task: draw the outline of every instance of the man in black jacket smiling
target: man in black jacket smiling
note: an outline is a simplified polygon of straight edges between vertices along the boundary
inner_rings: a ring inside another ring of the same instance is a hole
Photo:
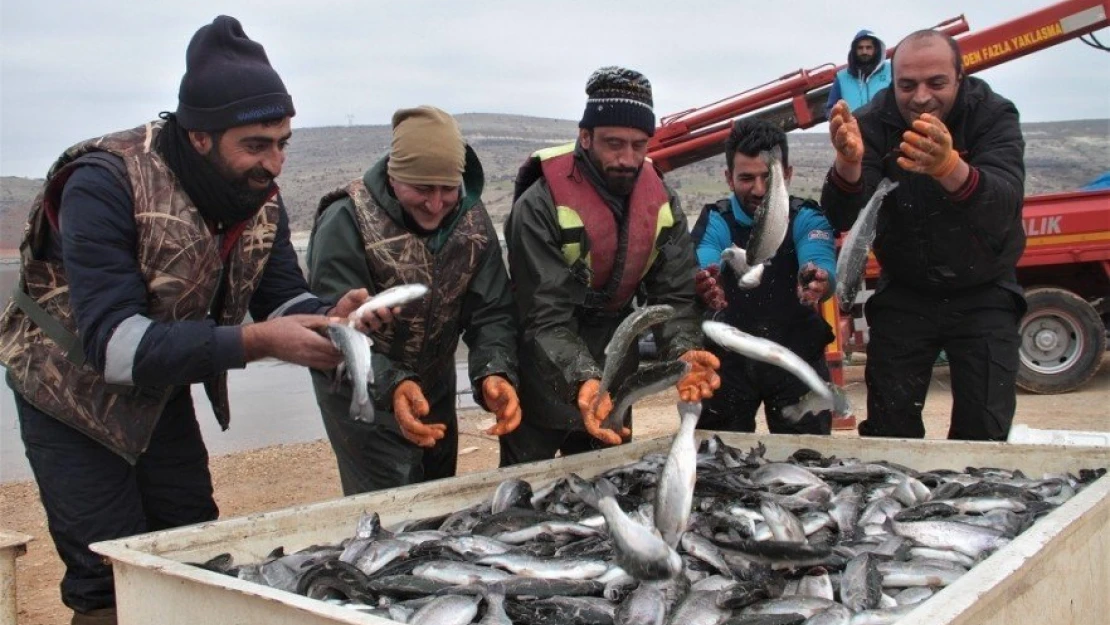
[[[954,400],[949,439],[1005,440],[1013,418],[1019,342],[1018,324],[1026,306],[1014,270],[1026,244],[1021,222],[1024,177],[1023,142],[1016,107],[981,80],[965,76],[956,42],[940,32],[916,31],[898,44],[893,61],[894,86],[854,116],[842,101],[830,113],[830,136],[837,155],[825,183],[821,202],[835,228],[848,230],[883,176],[899,182],[900,186],[883,200],[873,250],[883,269],[878,286],[865,308],[870,330],[867,367],[868,415],[858,430],[868,436],[923,437],[925,433],[921,414],[933,363],[942,348],[950,359]]]

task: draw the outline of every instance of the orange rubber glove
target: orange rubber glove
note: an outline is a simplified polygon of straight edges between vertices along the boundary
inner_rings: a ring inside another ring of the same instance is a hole
[[[600,379],[589,379],[580,386],[577,401],[578,408],[582,416],[586,431],[592,436],[609,445],[619,445],[622,441],[622,433],[626,432],[629,437],[631,433],[626,427],[621,433],[600,427],[613,408],[612,400],[608,392],[600,396]]]
[[[712,397],[713,391],[720,387],[721,381],[719,376],[716,372],[720,367],[720,361],[714,354],[703,350],[689,350],[678,359],[690,365],[688,373],[679,380],[676,386],[681,400],[690,403],[697,402]]]
[[[431,448],[446,435],[446,424],[424,424],[420,419],[428,415],[430,406],[418,384],[411,380],[406,380],[398,384],[393,394],[393,410],[402,434],[409,441],[421,447]]]
[[[720,267],[716,265],[710,265],[705,269],[697,271],[695,275],[695,286],[697,295],[706,306],[712,310],[723,310],[727,305],[724,291],[719,282]]]
[[[911,130],[907,130],[903,135],[903,141],[899,147],[902,154],[897,160],[898,165],[908,171],[926,174],[938,179],[946,177],[956,169],[960,161],[960,157],[954,149],[951,135],[943,122],[935,116],[925,113],[911,124]]]
[[[852,114],[847,102],[840,99],[830,112],[829,117],[829,129],[831,142],[837,153],[837,157],[848,163],[858,164],[862,162],[864,151],[863,140],[857,120]]]
[[[488,409],[496,415],[497,423],[484,432],[489,435],[498,436],[507,434],[513,431],[519,426],[521,419],[521,409],[517,393],[511,383],[504,377],[497,375],[491,375],[483,379],[481,386],[483,399]]]

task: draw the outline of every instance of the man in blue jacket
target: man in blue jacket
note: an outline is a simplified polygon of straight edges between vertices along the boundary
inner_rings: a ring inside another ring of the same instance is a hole
[[[837,73],[825,107],[826,117],[839,100],[845,100],[850,110],[854,111],[865,105],[881,90],[890,86],[892,74],[889,61],[885,59],[885,44],[871,31],[865,29],[858,32],[851,44],[848,60],[848,65]]]
[[[704,208],[693,231],[700,270],[696,282],[701,301],[716,312],[713,316],[748,333],[780,343],[809,363],[826,382],[830,375],[824,359],[824,347],[834,339],[830,328],[813,306],[835,292],[835,246],[833,230],[816,202],[791,196],[790,201],[790,226],[778,251],[767,265],[759,286],[744,290],[730,266],[720,269],[721,252],[733,244],[745,249],[755,224],[752,218],[758,206],[768,197],[770,170],[760,154],[777,147],[781,150],[784,177],[788,184],[791,177],[786,134],[778,127],[762,120],[740,120],[734,125],[726,145],[726,180],[732,195]],[[793,424],[782,417],[782,409],[798,403],[809,389],[800,379],[784,369],[716,347],[709,348],[720,360],[721,388],[710,398],[704,400],[699,428],[746,432],[755,431],[755,416],[762,402],[771,433],[830,434],[831,412],[809,413]]]

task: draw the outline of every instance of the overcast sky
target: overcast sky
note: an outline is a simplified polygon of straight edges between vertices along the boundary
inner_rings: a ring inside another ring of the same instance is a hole
[[[62,149],[80,140],[153,119],[159,111],[174,109],[187,43],[194,31],[222,12],[239,18],[248,36],[262,43],[291,93],[298,111],[293,127],[387,123],[396,108],[432,103],[453,113],[486,112],[578,119],[582,112],[585,78],[600,65],[621,64],[644,72],[653,84],[657,117],[707,104],[803,68],[845,61],[849,42],[859,28],[872,28],[891,45],[910,32],[964,14],[974,32],[1049,5],[1049,0],[982,0],[718,1],[704,0],[574,1],[531,2],[520,0],[460,2],[307,0],[148,2],[113,0],[0,0],[0,175],[41,177]],[[1016,103],[1025,122],[1110,117],[1110,56],[1074,40],[978,74]],[[1110,45],[1110,30],[1095,34]]]

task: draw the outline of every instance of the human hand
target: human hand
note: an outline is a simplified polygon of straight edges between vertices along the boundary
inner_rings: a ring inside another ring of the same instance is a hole
[[[803,305],[813,305],[818,303],[826,297],[830,288],[828,272],[809,261],[799,271],[797,292],[799,300]]]
[[[430,412],[430,406],[418,384],[411,380],[406,380],[399,383],[393,393],[393,406],[394,414],[403,436],[411,442],[421,447],[431,448],[446,435],[446,424],[425,424],[420,420]]]
[[[903,141],[899,147],[902,155],[898,157],[897,164],[904,169],[912,172],[926,174],[938,179],[946,177],[956,169],[960,161],[959,155],[953,148],[952,137],[944,123],[938,118],[928,113],[924,113],[911,124],[911,129],[903,133]]]
[[[366,288],[349,290],[332,309],[328,310],[327,317],[337,317],[345,321],[351,322],[355,328],[364,333],[376,331],[393,320],[393,316],[401,311],[399,307],[391,309],[385,308],[365,311],[360,315],[353,315],[359,308],[371,298]]]
[[[334,368],[342,362],[342,354],[325,335],[329,319],[319,315],[289,315],[249,324],[242,328],[242,338],[245,360],[251,362],[269,357],[292,363],[326,371]]]
[[[485,405],[496,415],[497,423],[485,431],[486,435],[501,436],[513,431],[519,426],[521,419],[521,409],[517,393],[511,383],[504,377],[497,375],[490,375],[483,379],[481,387]]]
[[[858,164],[862,162],[864,149],[862,137],[858,122],[852,114],[846,101],[840,99],[830,112],[829,117],[829,128],[830,138],[837,155],[837,160],[843,160],[845,164]]]
[[[608,392],[600,395],[600,379],[588,379],[580,387],[577,399],[577,406],[582,416],[586,431],[592,436],[609,445],[619,445],[622,441],[622,434],[609,429],[605,429],[601,427],[613,408],[612,400]],[[632,433],[624,428],[628,436]]]
[[[689,364],[689,370],[678,382],[676,386],[681,400],[690,403],[697,402],[712,397],[713,391],[720,387],[721,381],[719,376],[716,372],[720,367],[720,360],[710,352],[702,350],[689,350],[678,359]]]
[[[695,275],[695,287],[698,296],[707,307],[713,310],[723,310],[727,305],[724,291],[718,282],[720,271],[719,265],[710,265],[705,269],[697,271]]]

